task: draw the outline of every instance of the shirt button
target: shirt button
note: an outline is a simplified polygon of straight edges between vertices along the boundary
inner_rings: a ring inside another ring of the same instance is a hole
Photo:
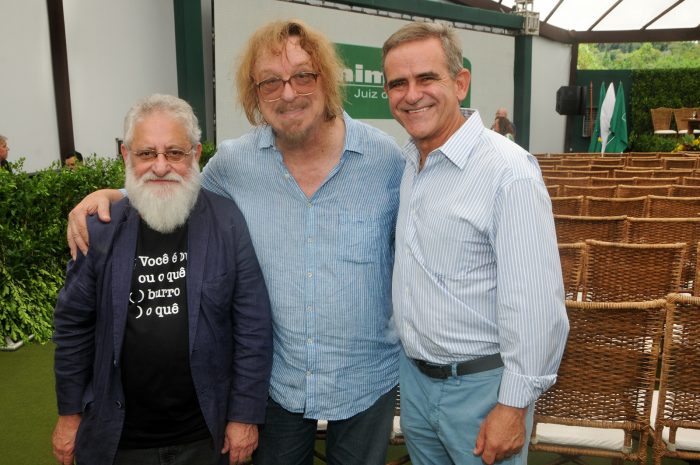
[[[307,275],[308,278],[312,278],[313,274],[312,272],[308,272]]]
[[[311,376],[312,374],[313,373],[309,370],[307,371],[306,372],[306,376]]]
[[[289,173],[285,173],[284,176],[285,179],[289,179],[290,178],[290,174]]]
[[[312,306],[308,305],[310,306],[307,306],[306,310],[309,312],[311,312],[313,310]]]
[[[307,341],[308,344],[312,344],[313,343],[313,339],[312,338],[308,338]]]
[[[115,403],[117,407],[117,408],[121,409],[122,408],[122,404],[121,401],[116,401]]]
[[[308,237],[307,241],[308,243],[312,243],[313,242],[313,238],[312,237]]]
[[[307,205],[308,208],[311,208],[312,207],[312,203],[310,202],[308,202]]]

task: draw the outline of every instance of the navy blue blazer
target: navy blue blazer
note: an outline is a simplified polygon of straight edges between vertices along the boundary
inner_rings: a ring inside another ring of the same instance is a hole
[[[222,449],[226,422],[264,423],[272,361],[272,334],[269,298],[243,215],[233,201],[202,190],[188,220],[187,294],[189,329],[189,352],[192,376],[200,407],[213,439],[216,454]],[[65,284],[59,295],[54,315],[55,371],[59,415],[83,414],[76,440],[76,462],[93,465],[112,464],[120,439],[126,406],[121,380],[121,355],[140,217],[125,198],[112,206],[110,223],[102,223],[95,217],[89,218],[90,247],[86,257],[79,253],[77,260],[69,262]],[[221,457],[221,463],[229,463],[226,455]]]

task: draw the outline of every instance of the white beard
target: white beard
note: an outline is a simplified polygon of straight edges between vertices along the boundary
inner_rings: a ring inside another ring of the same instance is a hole
[[[189,215],[197,200],[201,183],[201,174],[196,160],[193,161],[189,176],[185,178],[176,173],[172,172],[163,177],[159,177],[151,172],[147,172],[138,179],[134,175],[130,159],[127,159],[126,168],[125,185],[130,202],[139,213],[142,219],[153,229],[162,233],[170,233],[187,222]],[[176,181],[162,185],[157,185],[146,182],[154,179],[164,179]]]

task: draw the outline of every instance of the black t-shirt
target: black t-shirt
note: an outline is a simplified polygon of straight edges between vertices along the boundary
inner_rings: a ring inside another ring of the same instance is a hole
[[[158,233],[141,220],[135,259],[122,357],[122,371],[126,416],[120,444],[121,448],[152,448],[184,443],[206,438],[209,434],[199,406],[192,379],[189,361],[188,317],[186,287],[187,251],[187,225],[169,234]]]

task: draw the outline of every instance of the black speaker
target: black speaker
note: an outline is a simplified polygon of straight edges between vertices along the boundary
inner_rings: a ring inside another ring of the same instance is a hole
[[[583,114],[583,111],[585,99],[585,86],[563,86],[558,89],[556,96],[556,113],[563,115],[576,115]]]

